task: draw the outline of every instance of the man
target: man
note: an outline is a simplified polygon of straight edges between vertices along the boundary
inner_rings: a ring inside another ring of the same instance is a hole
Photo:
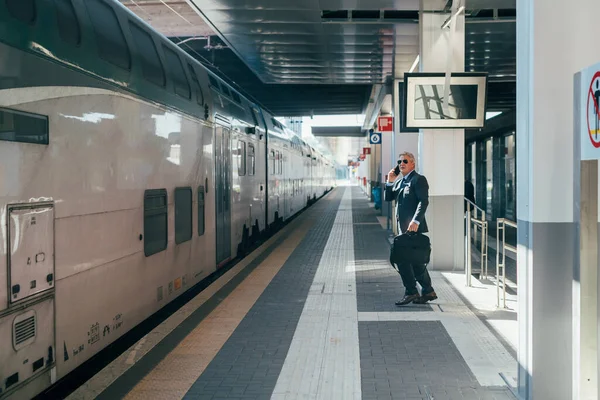
[[[426,178],[415,171],[415,159],[413,154],[407,152],[400,154],[399,168],[403,178],[399,180],[394,169],[389,172],[385,188],[385,201],[396,200],[396,214],[399,234],[410,232],[424,233],[428,232],[425,214],[428,204],[428,183]],[[438,298],[432,286],[430,277],[425,265],[414,265],[402,262],[398,267],[405,289],[405,296],[395,304],[399,306],[411,303],[423,304]],[[417,280],[422,288],[422,296],[419,295],[416,285]]]
[[[473,211],[474,207],[473,205],[475,202],[475,191],[474,186],[468,178],[465,179],[464,194],[465,198],[473,203],[473,204],[469,204],[470,206],[470,210]],[[465,200],[465,205],[464,210],[466,213],[467,209],[467,203]]]

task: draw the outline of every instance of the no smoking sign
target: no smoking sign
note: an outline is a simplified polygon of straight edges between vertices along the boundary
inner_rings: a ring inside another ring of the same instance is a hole
[[[600,148],[600,140],[599,136],[600,132],[600,71],[597,71],[592,78],[587,95],[587,128],[591,144],[596,148]]]
[[[577,82],[576,93],[576,115],[578,114],[579,118],[576,117],[576,128],[575,133],[577,141],[580,145],[581,156],[581,160],[596,160],[600,159],[600,64],[596,64],[581,71],[575,75],[575,82]]]

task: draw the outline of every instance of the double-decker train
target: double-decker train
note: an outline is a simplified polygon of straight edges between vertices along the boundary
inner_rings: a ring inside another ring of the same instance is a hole
[[[258,239],[335,187],[335,169],[332,162],[287,129],[269,113],[229,85],[121,5],[110,0],[4,0],[0,6],[0,252],[0,398],[30,398],[44,390],[252,245]]]

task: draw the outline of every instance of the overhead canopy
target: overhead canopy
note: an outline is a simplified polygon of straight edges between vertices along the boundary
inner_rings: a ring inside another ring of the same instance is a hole
[[[199,60],[234,81],[240,89],[278,116],[346,114],[362,114],[366,111],[373,84],[383,83],[387,77],[409,70],[418,53],[418,0],[193,0],[180,0],[120,0],[128,7]],[[466,13],[465,70],[488,72],[490,77],[488,104],[489,110],[509,110],[515,107],[516,89],[516,0],[468,0]],[[449,1],[440,0],[440,9],[434,12],[447,12]]]

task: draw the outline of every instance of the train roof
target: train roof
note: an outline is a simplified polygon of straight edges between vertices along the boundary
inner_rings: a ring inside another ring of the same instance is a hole
[[[67,0],[49,1],[20,0],[0,3],[0,23],[6,27],[0,41],[27,52],[62,63],[67,67],[101,79],[110,85],[162,104],[179,109],[190,115],[205,119],[210,115],[205,108],[210,106],[207,79],[216,84],[219,92],[229,100],[243,107],[263,108],[250,99],[157,31],[119,2],[108,0],[87,0],[83,2]]]
[[[246,121],[267,130],[271,136],[290,142],[295,135],[255,101],[235,88],[233,84],[220,77],[149,25],[119,2],[111,0],[94,0],[76,1],[66,0],[48,1],[21,0],[0,2],[0,23],[6,28],[0,41],[16,48],[59,63],[66,67],[103,81],[104,85],[119,89],[178,110],[201,119],[211,119],[210,105],[217,111],[221,108],[216,100],[229,102],[233,105],[244,110]],[[302,140],[302,145],[308,149],[308,144]],[[49,77],[48,85],[54,84]]]

